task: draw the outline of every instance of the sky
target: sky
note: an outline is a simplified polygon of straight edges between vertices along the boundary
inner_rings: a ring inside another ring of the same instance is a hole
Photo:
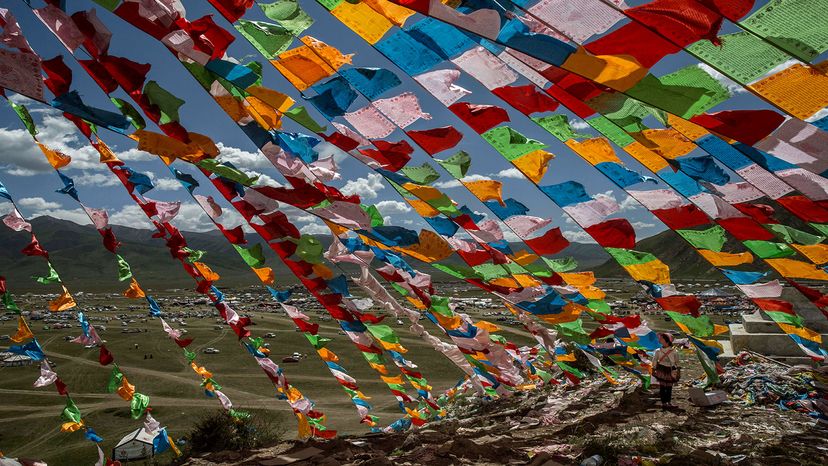
[[[472,155],[471,179],[495,178],[504,181],[503,198],[513,197],[531,208],[528,214],[551,219],[571,241],[591,242],[587,235],[495,151],[427,92],[312,0],[300,0],[300,4],[317,22],[305,33],[339,48],[344,53],[355,53],[352,65],[390,68],[403,80],[403,85],[387,95],[405,91],[414,92],[432,119],[418,121],[407,129],[422,129],[454,124],[466,137],[454,150],[464,150]],[[221,149],[221,160],[228,160],[247,170],[262,174],[260,183],[285,183],[281,176],[194,80],[164,46],[89,0],[70,1],[70,12],[94,7],[113,34],[109,53],[153,65],[148,77],[186,102],[181,109],[181,123],[190,131],[210,135]],[[70,197],[53,192],[62,185],[10,108],[4,104],[0,110],[0,179],[17,199],[21,212],[27,219],[45,214],[87,225],[88,219]],[[82,143],[73,125],[42,104],[28,103],[29,108],[39,126],[41,141],[73,157],[73,162],[63,170],[76,181],[82,202],[89,207],[108,209],[111,223],[149,229],[149,222],[129,198],[121,186],[98,161],[97,152]],[[666,227],[565,146],[517,112],[510,110],[511,126],[528,136],[548,144],[547,150],[557,155],[541,185],[574,180],[586,185],[590,193],[613,196],[622,208],[615,216],[628,217],[640,239],[660,232]],[[152,176],[157,187],[146,196],[160,201],[182,200],[182,210],[174,223],[183,230],[206,231],[214,227],[158,159],[134,149],[134,142],[122,135],[102,131],[103,138],[131,168]],[[352,158],[340,158],[340,179],[330,182],[347,194],[359,194],[366,203],[375,203],[389,223],[417,229],[429,228],[380,177]],[[74,73],[73,89],[79,90],[88,105],[115,110],[104,94],[22,1],[7,2],[33,47],[45,60],[61,53]],[[262,57],[205,1],[185,1],[189,20],[213,13],[215,21],[237,37],[227,53],[238,60],[253,59],[262,61]],[[485,214],[487,209],[441,170],[442,178],[435,183],[460,203]],[[264,64],[264,85],[292,96],[301,104],[302,96],[273,68]],[[472,91],[471,100],[476,103],[504,104],[471,78],[464,76],[456,83]],[[304,233],[327,233],[327,229],[310,215],[287,207],[290,217]],[[763,103],[735,85],[734,98],[720,108],[763,108]],[[651,71],[657,76],[696,62],[682,52],[664,60]],[[227,227],[242,223],[241,217],[222,201],[207,183],[202,183],[202,194],[213,194],[226,211],[220,220]],[[649,172],[627,155],[621,157],[628,167],[649,176]],[[431,159],[419,149],[409,164],[417,166]],[[585,125],[569,114],[574,128],[589,133]],[[265,19],[258,9],[252,8],[246,19]],[[655,189],[665,187],[660,183],[647,183],[634,189]],[[367,104],[362,96],[350,107],[351,111]],[[301,131],[294,123],[286,120],[284,130]],[[316,121],[327,123],[307,104]],[[120,89],[112,95],[129,100]],[[185,165],[178,168],[195,175],[195,171]],[[386,139],[401,139],[399,130]],[[508,232],[507,239],[516,239]],[[562,108],[556,113],[568,113]]]

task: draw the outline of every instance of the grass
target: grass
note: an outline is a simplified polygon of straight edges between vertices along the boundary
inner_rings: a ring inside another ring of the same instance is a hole
[[[118,311],[87,311],[123,372],[138,391],[150,396],[153,416],[166,427],[174,439],[184,438],[204,413],[220,408],[218,402],[205,396],[198,377],[189,366],[182,352],[164,333],[158,320],[145,318],[146,310],[117,295],[86,294],[77,297],[80,306],[87,308],[106,305],[118,305]],[[61,433],[59,416],[66,400],[51,387],[36,389],[31,386],[39,374],[37,365],[0,369],[0,451],[11,457],[31,457],[45,460],[50,465],[92,464],[97,458],[95,447],[80,433]],[[316,403],[316,407],[327,415],[327,426],[343,433],[367,432],[348,398],[301,333],[295,331],[292,323],[264,296],[257,296],[232,306],[240,313],[254,315],[253,337],[275,332],[276,337],[264,340],[271,344],[271,358],[284,369],[289,381]],[[185,309],[207,311],[211,317],[186,319],[186,328],[188,337],[196,339],[190,348],[198,353],[197,362],[211,371],[236,408],[254,412],[256,416],[283,424],[288,437],[295,435],[295,421],[286,402],[276,399],[272,384],[230,331],[216,321],[214,310],[206,304]],[[105,390],[111,369],[98,364],[98,351],[65,341],[64,337],[80,335],[75,321],[69,320],[74,328],[45,330],[43,321],[31,321],[32,329],[90,425],[106,440],[100,446],[108,453],[124,435],[142,426],[143,421],[129,418],[129,404]],[[396,402],[379,378],[333,321],[318,321],[322,311],[302,309],[316,321],[321,323],[320,334],[334,340],[327,346],[339,355],[341,363],[369,397],[383,427],[402,416]],[[407,351],[406,358],[418,365],[437,394],[455,384],[463,375],[450,361],[408,331],[407,325],[397,325],[394,318],[388,318],[384,323],[396,328]],[[522,328],[498,322],[505,336],[519,345],[535,343]],[[19,295],[15,298],[24,310],[45,309],[46,297],[34,295]],[[137,321],[128,328],[147,329],[141,333],[122,333],[117,314],[128,314]],[[158,294],[165,312],[173,314],[185,308],[172,304],[172,297]],[[281,359],[295,351],[311,354],[298,363],[281,363]],[[0,322],[0,335],[16,333],[16,319]],[[463,309],[475,318],[494,320],[494,316],[484,316],[481,309]],[[671,325],[658,317],[649,319],[655,330]],[[220,354],[202,354],[205,347],[219,348]],[[422,323],[435,335],[440,332],[426,320]],[[161,465],[171,460],[168,453],[158,459]],[[596,326],[587,320],[584,327],[590,331]],[[632,290],[612,296],[621,299]],[[194,297],[190,292],[176,296]],[[239,292],[230,292],[227,296],[239,296]],[[463,296],[479,293],[462,291]],[[106,325],[107,331],[99,331],[102,324]]]

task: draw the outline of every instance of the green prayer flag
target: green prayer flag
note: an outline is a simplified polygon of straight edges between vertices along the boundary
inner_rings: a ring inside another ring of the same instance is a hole
[[[804,328],[804,322],[800,316],[792,315],[785,312],[773,311],[764,311],[775,323],[781,323],[791,325],[800,328]]]
[[[61,414],[61,419],[65,422],[69,422],[80,423],[82,418],[81,413],[79,409],[75,403],[72,398],[67,396],[66,404]]]
[[[284,112],[284,115],[301,125],[310,131],[317,133],[321,133],[327,131],[327,126],[323,126],[318,123],[312,118],[307,109],[303,106],[295,106]]]
[[[263,55],[269,59],[274,59],[289,48],[294,39],[294,35],[285,27],[281,25],[260,21],[251,21],[240,19],[233,26]]]
[[[298,242],[295,254],[302,258],[305,261],[312,264],[319,264],[323,262],[323,247],[320,241],[310,235],[302,235]]]
[[[3,305],[6,310],[15,312],[15,313],[19,314],[20,310],[14,301],[11,292],[5,292],[0,297],[0,301]]]
[[[374,324],[365,324],[369,332],[377,339],[390,344],[399,344],[400,342],[399,338],[391,327],[386,325]]]
[[[431,303],[430,310],[446,317],[452,317],[455,315],[450,306],[450,302],[449,298],[440,296],[434,296]]]
[[[58,274],[52,266],[51,262],[47,261],[47,266],[49,270],[49,276],[32,276],[37,282],[44,285],[58,283],[60,282],[60,278]]]
[[[251,418],[251,414],[246,412],[232,409],[230,409],[228,413],[229,413],[231,417],[238,420],[243,420]]]
[[[202,257],[207,253],[202,250],[195,250],[185,246],[182,250],[188,253],[187,259],[189,263],[200,261]]]
[[[622,266],[636,265],[651,262],[658,259],[650,253],[620,248],[608,248],[610,247],[604,249]]]
[[[585,120],[590,126],[621,148],[625,147],[635,142],[634,138],[620,128],[610,120],[603,116],[598,116]]]
[[[580,379],[584,378],[584,374],[579,370],[565,363],[560,361],[556,361],[556,365],[563,370],[571,374]]]
[[[825,240],[825,236],[814,235],[783,224],[763,224],[764,227],[774,232],[776,236],[787,243],[792,243],[807,245],[813,245],[818,244]],[[809,225],[815,226],[815,229],[828,235],[828,231],[824,231],[820,228],[821,224],[815,224],[813,223]]]
[[[508,126],[501,126],[489,130],[482,134],[483,138],[487,141],[505,158],[510,161],[537,150],[547,147],[545,143],[528,138],[522,134]]]
[[[573,257],[569,257],[554,259],[549,259],[545,257],[542,257],[543,261],[555,272],[567,272],[576,269],[578,265],[576,261]]]
[[[185,356],[188,361],[188,362],[192,363],[195,359],[196,357],[196,353],[191,351],[186,348],[182,348]]]
[[[588,105],[623,129],[624,131],[631,132],[641,131],[646,128],[642,121],[651,114],[648,107],[637,101],[619,93],[603,93],[598,96],[589,100]]]
[[[612,314],[612,310],[607,302],[603,300],[589,300],[587,306],[590,309],[596,312],[603,314]]]
[[[123,257],[118,254],[116,254],[117,261],[118,265],[118,272],[119,278],[118,276],[119,281],[124,281],[130,279],[133,275],[131,271],[130,265],[128,263]]]
[[[691,334],[697,337],[711,337],[714,333],[714,325],[708,316],[704,315],[697,317],[672,311],[666,311],[666,314],[677,323],[681,324],[687,328]]]
[[[332,339],[318,336],[319,335],[314,335],[309,333],[305,333],[305,337],[307,338],[314,348],[318,350],[325,347],[326,344],[333,340]]]
[[[363,357],[369,362],[376,364],[383,364],[384,360],[381,354],[367,352],[363,352]]]
[[[566,341],[571,341],[580,344],[588,344],[591,340],[588,334],[583,327],[583,320],[579,318],[570,322],[554,324],[554,328],[558,331],[560,337]]]
[[[131,412],[131,417],[134,419],[139,419],[145,412],[149,404],[150,399],[149,396],[136,392],[135,392],[132,399],[130,408]]]
[[[110,99],[114,105],[118,108],[122,115],[126,117],[134,127],[138,130],[144,129],[146,126],[146,122],[138,111],[128,102],[122,99],[114,97],[110,97]]]
[[[123,379],[123,374],[117,365],[118,364],[114,364],[110,374],[107,386],[107,390],[109,393],[113,393],[121,386]]]
[[[810,223],[808,224],[818,231],[824,236],[828,236],[828,224]],[[822,243],[822,240],[818,241]],[[805,244],[809,244],[807,243],[802,243]]]
[[[471,159],[468,153],[464,151],[460,151],[445,160],[435,159],[440,165],[454,177],[458,179],[465,177],[471,163]]]
[[[326,9],[331,10],[333,9],[344,1],[345,0],[317,0],[320,4],[326,8]]]
[[[491,263],[484,263],[473,267],[473,268],[477,275],[487,282],[495,279],[509,277],[512,275],[509,270],[502,265]]]
[[[234,244],[233,246],[242,258],[250,267],[257,268],[263,267],[265,263],[265,258],[262,249],[262,245],[258,243],[248,249]]]
[[[257,61],[251,61],[243,66],[246,67],[252,71],[256,74],[257,78],[253,85],[258,86],[262,86],[262,79],[263,71],[262,64]]]
[[[675,230],[684,238],[696,249],[705,249],[720,252],[727,240],[725,231],[719,224],[704,230]]]
[[[295,35],[299,35],[311,26],[314,22],[311,16],[301,9],[297,0],[281,0],[276,2],[268,4],[259,3],[259,6],[267,17],[277,22]]]
[[[149,81],[144,85],[143,93],[150,103],[157,106],[159,108],[161,115],[159,122],[161,125],[173,122],[177,122],[180,120],[178,110],[185,102],[164,89],[154,81]]]
[[[567,115],[561,114],[556,114],[554,115],[538,117],[533,117],[532,120],[562,142],[565,142],[571,139],[587,138],[589,135],[580,134],[575,132],[570,125]]]
[[[14,102],[10,102],[13,109],[18,116],[21,121],[23,122],[31,136],[36,136],[38,133],[35,123],[28,110],[25,106],[16,104]]]
[[[756,80],[773,68],[785,62],[790,57],[782,51],[752,34],[743,31],[730,34],[726,34],[719,37],[722,44],[718,45],[706,40],[699,41],[687,47],[688,51],[729,76],[736,82],[745,85]]]
[[[730,95],[729,91],[705,71],[697,66],[693,65],[681,69],[673,73],[657,78],[649,74],[642,79],[632,88],[627,91],[628,95],[638,100],[655,105],[669,112],[686,119],[698,115],[728,99]]]
[[[440,174],[429,164],[427,162],[419,166],[407,166],[400,169],[402,173],[416,184],[424,185],[428,185],[440,178]]]
[[[246,186],[252,186],[260,176],[258,175],[252,177],[239,170],[220,163],[214,159],[205,159],[196,163],[196,165],[214,174]]]
[[[120,5],[121,1],[122,0],[93,0],[93,1],[109,11],[113,11]]]
[[[407,290],[401,286],[395,283],[391,283],[392,288],[398,293],[402,296],[407,296],[411,293]]]
[[[477,278],[477,274],[476,271],[468,267],[460,265],[434,263],[432,266],[444,272],[457,278],[462,279]]]
[[[762,259],[784,258],[795,255],[796,251],[793,248],[786,244],[767,241],[755,240],[747,240],[742,243],[749,248],[752,252]]]
[[[705,387],[708,387],[719,383],[720,381],[719,376],[714,364],[708,357],[705,353],[698,348],[696,348],[696,354],[707,376]]]
[[[545,277],[543,278],[551,277],[554,273],[553,271],[543,265],[539,262],[533,262],[535,263],[528,264],[523,267],[526,271],[533,275],[537,277]]]
[[[810,62],[828,49],[828,27],[826,27],[826,18],[828,18],[828,3],[823,0],[770,0],[762,7],[740,23],[742,27],[759,35],[803,61]]]
[[[371,227],[384,226],[384,218],[375,205],[360,205],[364,211],[368,214],[371,220]]]

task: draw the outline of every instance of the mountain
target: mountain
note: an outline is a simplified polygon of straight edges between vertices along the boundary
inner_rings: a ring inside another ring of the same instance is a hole
[[[110,253],[102,247],[100,234],[90,225],[79,225],[69,221],[43,216],[30,221],[38,238],[49,253],[54,266],[70,289],[93,291],[118,291],[126,287],[126,283],[117,282],[117,267]],[[152,236],[153,231],[116,225],[112,228],[122,247],[118,250],[129,262],[142,285],[149,288],[162,289],[192,287],[192,281],[171,258],[164,244]],[[19,251],[30,242],[27,234],[0,227],[0,274],[7,277],[12,292],[54,290],[39,285],[31,279],[31,275],[45,275],[47,271],[41,258],[23,256]],[[258,283],[246,265],[218,232],[185,232],[190,248],[208,251],[203,260],[222,276],[221,283],[225,286],[244,286]],[[695,278],[714,273],[711,268],[672,231],[667,231],[638,242],[638,249],[651,252],[670,266],[674,277]],[[598,277],[626,277],[624,273],[597,244],[574,243],[565,251],[566,255],[573,256],[585,270],[594,270]],[[274,269],[279,286],[298,283],[291,273],[270,254],[268,264]],[[412,266],[434,275],[435,281],[448,280],[447,276],[425,264],[412,260]],[[257,235],[247,235],[251,245],[261,240]],[[329,237],[319,236],[326,247],[331,242]],[[522,245],[514,244],[513,249],[517,251]]]

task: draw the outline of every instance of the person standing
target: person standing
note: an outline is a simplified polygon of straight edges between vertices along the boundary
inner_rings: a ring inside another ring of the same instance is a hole
[[[668,333],[660,333],[658,337],[662,347],[656,350],[654,356],[654,361],[653,376],[659,381],[659,391],[662,408],[667,409],[674,407],[672,403],[672,386],[680,380],[680,370],[678,353],[673,345],[674,339],[672,335]]]

